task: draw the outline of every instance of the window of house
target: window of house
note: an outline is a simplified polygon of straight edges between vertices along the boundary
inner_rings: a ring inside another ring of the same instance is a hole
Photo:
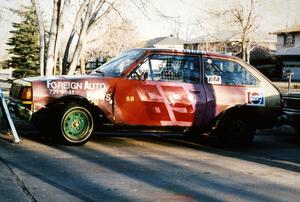
[[[240,64],[233,61],[219,59],[211,58],[204,58],[204,64],[205,74],[206,80],[208,84],[232,85],[257,85],[258,83],[257,79],[249,72],[242,66]]]
[[[182,56],[168,55],[156,54],[148,57],[140,64],[136,70],[132,72],[129,78],[132,79],[139,79],[157,81],[172,81],[179,82],[196,83],[200,83],[200,69],[198,59],[198,57],[188,56]]]
[[[295,35],[293,34],[285,34],[284,37],[284,46],[286,46],[293,47],[295,44]]]

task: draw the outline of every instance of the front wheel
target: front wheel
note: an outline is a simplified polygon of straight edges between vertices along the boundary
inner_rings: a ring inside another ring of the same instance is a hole
[[[82,145],[87,142],[89,138],[93,132],[94,126],[94,122],[93,117],[90,111],[84,106],[80,104],[74,103],[70,104],[68,104],[63,107],[62,108],[59,114],[59,116],[57,120],[59,120],[58,126],[60,126],[56,129],[59,129],[60,139],[65,143],[72,145]]]

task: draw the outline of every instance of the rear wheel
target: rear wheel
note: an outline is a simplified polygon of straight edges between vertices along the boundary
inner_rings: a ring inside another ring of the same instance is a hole
[[[297,134],[300,135],[300,127],[298,126],[297,125],[296,130]]]
[[[228,112],[224,114],[216,128],[216,133],[222,144],[225,144],[233,146],[245,146],[250,145],[253,141],[255,133],[255,130],[250,120],[246,118],[246,115],[241,112]]]
[[[64,105],[60,111],[57,118],[57,128],[60,140],[64,143],[72,145],[81,145],[87,142],[89,138],[92,134],[94,127],[94,122],[92,114],[88,108],[81,104],[77,103],[71,103]]]

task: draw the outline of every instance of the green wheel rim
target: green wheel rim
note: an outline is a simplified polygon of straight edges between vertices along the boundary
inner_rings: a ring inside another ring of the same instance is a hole
[[[82,109],[73,109],[69,111],[65,114],[65,115],[62,122],[62,128],[64,133],[68,138],[69,139],[73,141],[80,141],[86,139],[90,133],[92,121],[91,116],[90,114]]]

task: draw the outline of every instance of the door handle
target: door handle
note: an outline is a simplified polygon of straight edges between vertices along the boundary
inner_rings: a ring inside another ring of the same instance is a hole
[[[202,92],[199,90],[190,90],[191,93],[200,94]]]

